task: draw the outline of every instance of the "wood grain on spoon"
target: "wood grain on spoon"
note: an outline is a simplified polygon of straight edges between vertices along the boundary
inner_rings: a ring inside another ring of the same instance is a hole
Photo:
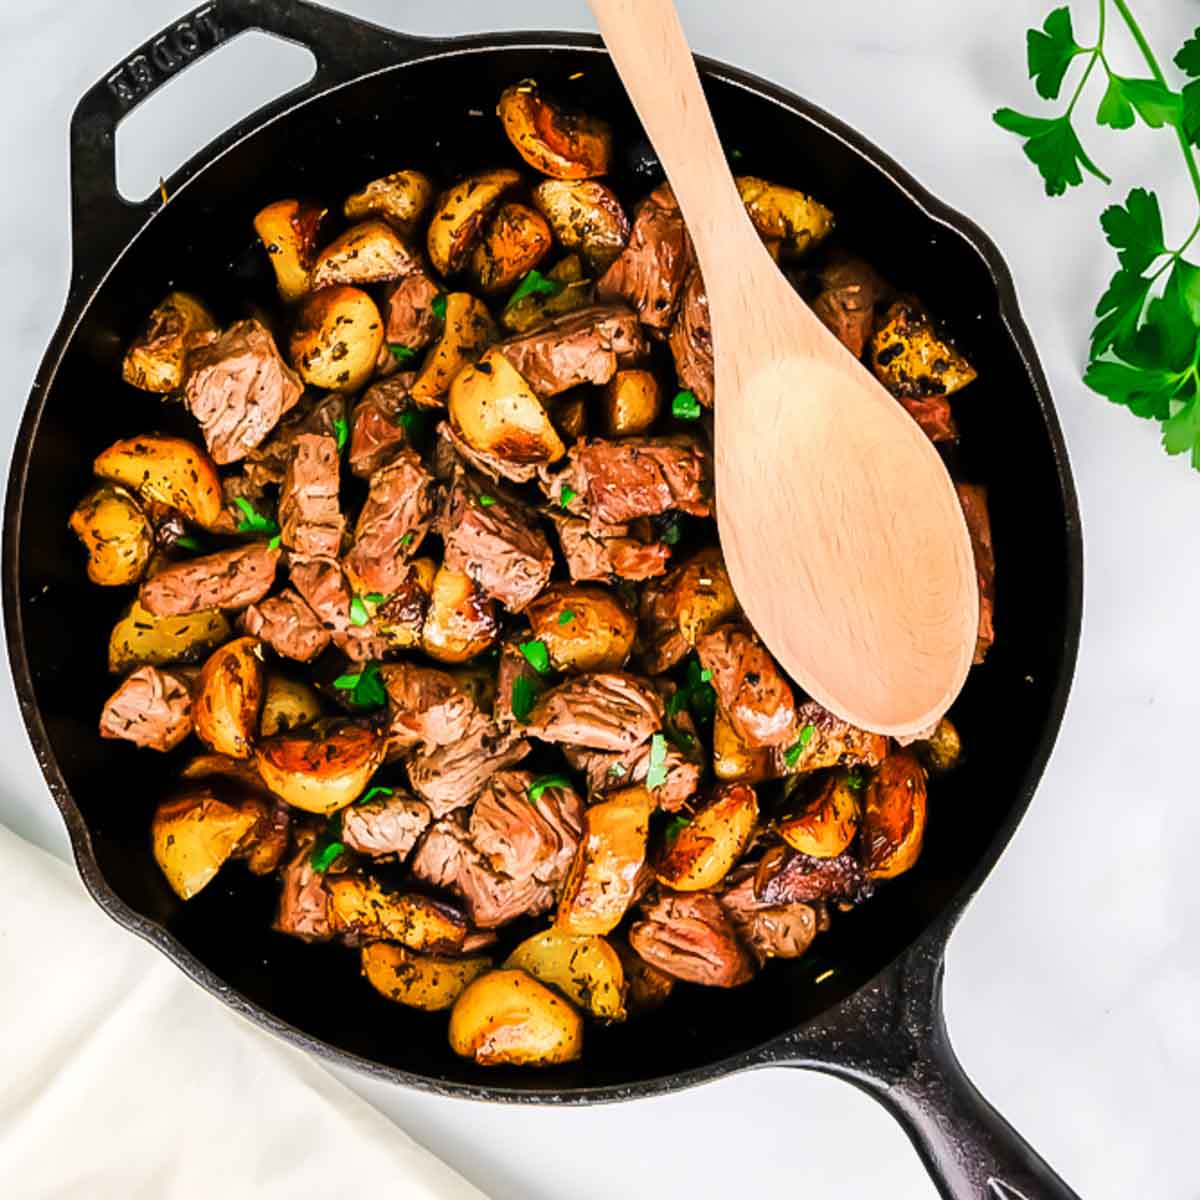
[[[751,623],[785,670],[818,701],[855,725],[896,736],[914,735],[934,724],[958,695],[972,662],[980,605],[969,535],[951,479],[934,447],[906,412],[824,326],[786,281],[759,240],[733,182],[672,0],[590,0],[607,47],[672,185],[696,248],[709,300],[716,365],[716,496],[720,539],[735,591]]]

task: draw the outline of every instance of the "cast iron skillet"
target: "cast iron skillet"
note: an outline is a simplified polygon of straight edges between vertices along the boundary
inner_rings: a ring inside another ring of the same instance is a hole
[[[297,192],[332,199],[399,165],[423,167],[441,178],[514,158],[492,113],[503,85],[531,75],[613,121],[624,156],[614,182],[628,202],[651,188],[657,166],[597,40],[562,34],[498,35],[435,43],[395,34],[296,0],[214,0],[144,46],[82,99],[71,127],[74,265],[69,300],[26,409],[10,476],[4,534],[4,599],[8,644],[22,710],[40,763],[69,829],[80,873],[98,904],[236,1010],[296,1044],[379,1077],[442,1094],[509,1102],[590,1103],[648,1096],[762,1065],[801,1066],[840,1075],[874,1096],[900,1120],[945,1196],[1041,1199],[1075,1195],[976,1091],[949,1048],[941,1004],[944,947],[957,918],[1011,836],[1032,795],[1060,725],[1080,633],[1082,563],[1078,511],[1060,430],[1005,264],[980,229],[927,194],[892,160],[827,114],[771,85],[716,63],[701,64],[709,99],[739,169],[803,187],[834,207],[844,242],[952,321],[981,377],[956,408],[963,436],[957,471],[990,487],[999,578],[997,643],[954,710],[970,754],[963,768],[935,786],[928,842],[918,867],[834,927],[802,961],[772,964],[752,985],[731,992],[683,987],[659,1015],[591,1034],[583,1062],[547,1072],[485,1071],[450,1054],[443,1019],[397,1008],[369,989],[343,950],[303,944],[268,931],[276,886],[232,869],[186,906],[173,898],[148,854],[149,815],[178,763],[99,741],[95,721],[111,684],[104,667],[105,638],[125,598],[88,585],[66,518],[88,482],[93,454],[117,438],[172,423],[171,409],[119,382],[120,351],[169,285],[190,288],[213,302],[221,319],[235,319],[247,294],[271,296],[249,218],[266,201]],[[310,46],[320,65],[312,81],[228,132],[166,183],[170,202],[123,203],[114,189],[114,133],[120,118],[168,77],[224,40],[255,27]]]

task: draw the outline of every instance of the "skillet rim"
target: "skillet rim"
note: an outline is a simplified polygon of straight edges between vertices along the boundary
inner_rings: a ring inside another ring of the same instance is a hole
[[[699,1085],[733,1072],[788,1060],[786,1045],[799,1032],[850,1012],[860,997],[917,952],[930,956],[928,970],[937,971],[952,927],[1007,846],[1031,802],[1061,728],[1076,665],[1082,624],[1083,551],[1080,513],[1064,438],[1043,369],[1019,304],[1012,275],[997,246],[975,222],[936,197],[885,151],[824,109],[761,77],[705,56],[695,56],[703,79],[727,84],[773,104],[837,140],[887,178],[928,220],[952,230],[983,260],[994,287],[1000,319],[1021,360],[1038,405],[1052,454],[1063,508],[1067,588],[1064,616],[1065,632],[1042,734],[1004,819],[978,861],[927,925],[868,981],[784,1033],[738,1053],[697,1067],[622,1084],[543,1089],[456,1082],[392,1067],[333,1046],[276,1017],[233,988],[183,947],[168,930],[131,909],[108,885],[96,860],[88,828],[61,773],[35,699],[20,610],[19,539],[31,453],[43,410],[61,362],[92,302],[132,245],[164,209],[156,205],[93,280],[84,281],[74,266],[65,307],[26,401],[9,468],[4,517],[3,609],[9,659],[19,706],[34,753],[68,831],[77,870],[93,899],[114,921],[151,944],[213,996],[260,1027],[339,1066],[439,1096],[506,1103],[583,1105],[653,1097]],[[605,53],[599,38],[590,34],[541,31],[483,34],[447,39],[418,38],[386,31],[397,47],[397,62],[360,71],[323,87],[321,77],[254,112],[197,152],[166,181],[171,195],[177,195],[211,165],[259,131],[347,87],[408,66],[466,55],[521,50]]]

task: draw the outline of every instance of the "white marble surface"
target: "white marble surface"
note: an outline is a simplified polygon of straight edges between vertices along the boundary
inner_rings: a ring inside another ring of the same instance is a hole
[[[679,0],[696,48],[780,82],[841,116],[891,152],[939,195],[984,225],[1011,264],[1065,424],[1084,514],[1088,576],[1084,637],[1076,687],[1057,750],[1032,810],[950,945],[947,978],[948,1019],[962,1058],[981,1087],[1085,1197],[1200,1197],[1192,1165],[1200,1071],[1200,905],[1192,876],[1200,831],[1200,792],[1193,763],[1198,724],[1196,596],[1200,580],[1200,476],[1161,455],[1154,431],[1086,391],[1078,381],[1090,310],[1111,268],[1094,220],[1111,195],[1097,184],[1051,204],[1012,141],[989,125],[990,109],[1031,98],[1022,67],[1023,30],[1043,17],[1049,0],[862,0],[825,6],[802,0]],[[784,1071],[763,1071],[669,1098],[595,1110],[517,1110],[444,1102],[344,1076],[349,1083],[498,1199],[745,1195],[772,1188],[834,1200],[879,1196],[924,1200],[935,1194],[903,1137],[871,1101],[836,1081]],[[67,274],[66,122],[78,94],[129,49],[185,10],[171,0],[11,0],[0,7],[0,278],[0,351],[8,387],[0,428],[5,458],[38,359],[58,317]],[[506,27],[588,28],[583,0],[515,0],[502,8],[475,0],[403,5],[393,0],[340,0],[346,11],[430,35]],[[62,855],[67,841],[28,748],[9,688],[0,689],[0,820]],[[1088,144],[1117,177],[1112,196],[1137,182],[1157,182],[1172,232],[1185,229],[1196,213],[1169,137],[1142,132],[1091,138]],[[251,102],[279,68],[229,72],[212,111],[162,123],[139,168],[150,179]],[[1200,19],[1200,5],[1179,0],[1137,0],[1135,6],[1167,57]]]

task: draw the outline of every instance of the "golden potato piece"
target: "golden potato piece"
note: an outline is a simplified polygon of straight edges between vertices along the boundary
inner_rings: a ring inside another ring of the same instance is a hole
[[[135,498],[122,488],[106,484],[90,492],[75,509],[69,521],[70,528],[78,536],[89,556],[87,571],[90,581],[103,586],[120,586],[136,583],[143,575],[154,549],[153,529]]]
[[[449,1042],[454,1052],[481,1065],[547,1066],[574,1061],[582,1055],[583,1022],[579,1013],[562,997],[521,970],[503,969],[487,973],[471,982],[454,1003],[449,1022]]]
[[[580,251],[597,272],[603,273],[621,253],[629,239],[630,227],[628,218],[618,198],[610,188],[594,180],[573,181],[545,180],[533,190],[534,203],[547,220],[560,244],[566,249]]]
[[[628,1015],[633,1018],[661,1007],[669,997],[675,984],[674,978],[649,963],[639,955],[623,939],[614,943],[623,966],[626,983],[626,1007]]]
[[[254,220],[254,228],[270,258],[281,298],[286,302],[296,301],[310,290],[312,267],[315,259],[318,228],[327,211],[316,205],[290,198],[271,203],[258,212]]]
[[[869,362],[878,379],[895,396],[902,399],[918,399],[952,394],[976,379],[976,370],[951,344],[938,335],[929,316],[919,304],[909,298],[895,301],[887,310],[882,323],[873,336],[869,348]]]
[[[452,427],[474,450],[520,464],[550,464],[564,457],[565,448],[542,402],[499,349],[486,351],[477,364],[461,371],[451,384],[448,410]]]
[[[624,997],[625,991],[624,970],[619,955],[603,937],[569,935],[552,928],[525,939],[512,952],[503,966],[522,970],[541,982],[557,988],[580,1009],[599,1019],[618,1021],[625,1019]]]
[[[712,740],[714,773],[721,782],[738,782],[751,784],[773,777],[773,754],[770,748],[752,747],[741,739],[725,714],[719,708],[714,715]]]
[[[649,817],[656,806],[655,798],[645,787],[632,787],[612,794],[608,800],[591,806],[585,811],[583,835],[561,893],[555,924],[561,932],[577,935],[606,935],[619,924],[632,900],[637,880],[645,862]]]
[[[205,753],[194,756],[186,765],[181,773],[182,779],[221,779],[238,784],[250,792],[260,792],[273,799],[253,762],[215,753]]]
[[[371,219],[357,224],[346,230],[320,252],[313,266],[311,281],[313,290],[338,285],[364,286],[397,279],[421,269],[420,259],[394,229],[383,220]]]
[[[468,576],[442,567],[434,578],[429,604],[422,632],[422,647],[426,654],[440,662],[454,664],[465,662],[481,653],[494,643],[500,632],[495,602],[485,595]]]
[[[802,253],[821,241],[831,232],[834,222],[833,212],[802,192],[752,176],[741,176],[736,179],[739,192],[754,226],[764,239],[779,239],[791,253]]]
[[[447,295],[444,327],[441,337],[430,349],[410,390],[410,397],[414,403],[427,407],[438,406],[460,372],[476,360],[495,337],[495,326],[485,305],[469,293],[458,292]]]
[[[546,278],[562,287],[552,293],[537,291],[509,301],[501,313],[500,322],[505,329],[517,333],[529,332],[553,319],[590,305],[594,298],[594,284],[583,277],[582,264],[578,255],[572,253],[546,273]]]
[[[466,936],[467,926],[465,917],[454,908],[424,895],[385,890],[382,884],[372,877],[354,874],[327,875],[324,886],[329,896],[328,908],[329,918],[335,930],[355,933],[361,937],[399,942],[411,950],[441,952],[452,952],[461,946]]]
[[[110,672],[118,674],[142,665],[162,666],[177,663],[195,662],[207,656],[210,651],[231,636],[232,629],[224,613],[214,608],[182,616],[155,617],[136,600],[113,628],[109,641],[108,664]]]
[[[743,854],[754,833],[758,817],[757,797],[752,786],[738,783],[720,786],[710,801],[676,834],[658,863],[656,876],[660,883],[676,891],[699,891],[715,887]]]
[[[177,391],[183,386],[188,352],[207,334],[216,334],[218,329],[215,319],[200,300],[186,292],[171,292],[152,312],[145,327],[128,349],[124,358],[122,372],[124,380],[133,386],[146,391],[163,394]]]
[[[827,779],[816,796],[811,799],[799,813],[785,817],[778,824],[779,835],[793,848],[813,858],[835,858],[849,847],[858,829],[860,818],[860,800],[847,775],[840,771]]]
[[[309,725],[321,715],[321,705],[319,695],[308,685],[273,672],[267,676],[258,731],[262,737],[270,737]]]
[[[420,645],[422,630],[437,568],[432,558],[424,557],[410,562],[408,573],[398,590],[391,595],[386,603],[376,608],[374,618],[377,630],[397,649],[406,649]],[[355,587],[360,593],[367,589]]]
[[[361,954],[362,972],[373,987],[387,998],[401,1004],[426,1011],[442,1011],[451,1007],[468,984],[491,968],[492,961],[484,956],[453,958],[416,954],[402,946],[386,942],[373,942],[363,947]]]
[[[950,770],[957,766],[962,756],[962,746],[961,739],[956,727],[949,718],[943,717],[929,738],[916,743],[913,748],[931,772],[942,773]]]
[[[651,581],[644,590],[640,606],[640,615],[646,647],[646,666],[652,675],[669,669],[683,659],[699,638],[735,615],[738,605],[719,546],[713,545],[700,550],[671,571],[659,581]]]
[[[541,95],[535,82],[527,80],[508,88],[502,93],[497,110],[507,135],[522,158],[531,166],[554,179],[577,180],[603,176],[608,172],[612,146],[612,131],[604,121],[581,114],[567,113]]]
[[[367,729],[352,724],[326,729],[318,727],[276,736],[260,744],[254,755],[261,777],[272,792],[294,807],[321,815],[328,815],[350,804],[361,794],[384,756],[386,739]]]
[[[488,217],[504,195],[521,183],[519,172],[509,169],[498,169],[469,177],[445,192],[439,199],[428,228],[427,244],[430,260],[437,271],[444,276],[453,275],[466,266],[477,239],[482,232]]]
[[[366,292],[352,286],[332,286],[310,294],[299,308],[289,347],[292,364],[307,384],[335,391],[350,392],[360,389],[372,376],[384,339],[384,323],[375,302]]]
[[[560,435],[568,441],[572,441],[586,434],[588,407],[587,397],[581,389],[575,389],[554,399],[549,410],[554,424]]]
[[[926,820],[927,801],[926,772],[913,754],[905,751],[890,755],[882,763],[867,787],[862,817],[862,852],[867,874],[876,879],[892,878],[911,868],[919,856],[922,846]]]
[[[251,755],[264,693],[264,673],[261,643],[255,638],[243,636],[217,649],[202,668],[194,689],[193,718],[197,735],[216,752],[233,758],[248,759]]]
[[[214,878],[222,865],[231,858],[258,823],[262,811],[253,805],[233,805],[217,798],[208,786],[197,784],[181,794],[160,804],[152,820],[151,832],[154,857],[172,889],[184,900],[192,898]]]
[[[636,620],[613,591],[603,587],[552,583],[525,609],[535,637],[543,642],[547,648],[552,666],[557,670],[583,672],[619,670],[629,657],[636,635]]]
[[[142,497],[178,510],[185,518],[205,528],[213,526],[221,515],[223,503],[220,477],[214,464],[207,454],[191,442],[181,438],[163,435],[145,435],[116,442],[94,459],[93,468],[97,476],[125,486]]]
[[[622,369],[617,372],[605,387],[602,399],[602,408],[605,431],[612,436],[622,437],[642,434],[648,431],[657,419],[662,407],[661,389],[654,373],[643,369]]]
[[[498,208],[471,257],[471,271],[484,293],[493,294],[508,290],[530,270],[538,266],[553,246],[550,226],[538,212],[522,204],[505,203]]]
[[[403,235],[410,236],[416,234],[421,218],[433,198],[434,190],[430,179],[419,171],[404,170],[373,180],[360,191],[347,198],[343,207],[344,217],[356,221],[372,217],[382,218]]]

